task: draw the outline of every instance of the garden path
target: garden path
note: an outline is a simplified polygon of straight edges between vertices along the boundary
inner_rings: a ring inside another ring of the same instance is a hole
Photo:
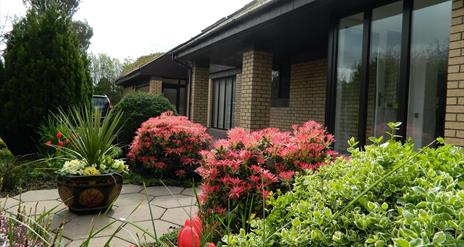
[[[85,240],[93,226],[94,232],[113,221],[113,224],[96,235],[90,242],[90,246],[101,247],[119,227],[124,226],[111,241],[110,246],[128,246],[132,243],[155,242],[152,238],[143,232],[140,228],[153,234],[152,218],[153,218],[157,236],[167,233],[184,224],[185,220],[196,213],[197,209],[193,189],[169,186],[163,186],[147,187],[146,193],[142,186],[125,184],[118,199],[109,213],[105,215],[92,215],[82,216],[71,213],[61,201],[56,189],[29,191],[11,198],[0,198],[0,207],[12,213],[16,213],[19,205],[26,210],[26,214],[32,217],[53,208],[51,215],[52,220],[51,229],[57,230],[62,222],[64,223],[63,232],[63,238],[64,246],[72,247],[81,245]],[[130,222],[136,225],[126,224]],[[151,207],[152,217],[149,207]]]

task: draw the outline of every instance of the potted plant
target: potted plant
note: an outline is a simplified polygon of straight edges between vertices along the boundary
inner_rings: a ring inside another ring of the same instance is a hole
[[[123,180],[122,174],[127,172],[128,168],[123,160],[118,159],[114,159],[120,149],[113,144],[116,137],[121,128],[121,123],[122,113],[111,111],[102,119],[100,112],[90,107],[86,106],[84,107],[74,107],[67,113],[61,110],[55,116],[65,127],[69,136],[69,144],[65,146],[59,146],[61,155],[55,158],[63,162],[62,168],[58,170],[57,185],[60,197],[72,212],[79,214],[87,214],[96,213],[110,209],[110,208],[119,195],[122,188]]]

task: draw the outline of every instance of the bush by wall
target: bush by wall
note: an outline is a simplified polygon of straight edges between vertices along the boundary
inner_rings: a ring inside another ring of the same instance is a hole
[[[9,159],[13,158],[13,154],[11,152],[8,148],[6,144],[0,136],[0,161],[2,160]]]
[[[125,97],[115,106],[115,110],[123,112],[124,116],[124,126],[117,139],[121,145],[129,145],[133,141],[136,130],[140,127],[142,123],[146,121],[150,118],[160,116],[162,112],[169,111],[175,112],[175,107],[164,97],[160,95],[155,95],[143,92],[134,92]]]
[[[226,221],[229,229],[235,231],[241,227],[248,228],[247,221],[251,215],[262,216],[263,208],[263,199],[267,198],[273,192],[280,191],[284,192],[290,190],[294,175],[305,170],[315,170],[330,163],[333,158],[337,153],[329,149],[334,140],[332,136],[325,131],[323,126],[311,120],[301,126],[293,126],[293,132],[282,132],[277,129],[270,128],[259,131],[252,132],[237,128],[229,131],[227,140],[219,140],[211,151],[202,152],[205,161],[197,171],[203,177],[202,190],[200,197],[202,218],[206,224],[210,224],[211,228],[219,229],[223,228],[217,221]]]
[[[174,177],[187,178],[194,176],[194,171],[199,165],[201,161],[200,152],[210,148],[211,137],[206,132],[206,128],[199,124],[193,123],[183,116],[174,116],[172,112],[165,112],[158,117],[150,119],[142,124],[137,133],[131,145],[128,158],[132,165],[133,170],[140,172],[148,173],[156,177],[170,178]]]
[[[230,246],[459,246],[464,244],[463,236],[464,222],[464,176],[464,149],[448,145],[444,145],[435,149],[428,147],[418,153],[410,141],[404,144],[391,140],[380,145],[380,139],[370,139],[377,143],[366,147],[364,152],[351,147],[351,160],[339,159],[333,165],[320,168],[319,172],[296,179],[293,190],[285,195],[270,199],[269,204],[274,208],[264,220],[253,220],[253,231],[247,234],[243,231],[237,235],[224,236],[223,240]],[[371,185],[375,185],[349,208],[347,204]],[[385,176],[389,172],[393,172],[391,176]]]

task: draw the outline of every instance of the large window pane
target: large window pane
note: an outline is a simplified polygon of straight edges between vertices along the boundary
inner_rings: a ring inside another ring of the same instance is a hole
[[[368,100],[366,132],[366,137],[384,135],[387,122],[396,122],[398,115],[398,90],[400,70],[401,41],[402,29],[402,12],[403,2],[399,1],[394,3],[373,9],[372,14],[369,63],[368,92]]]
[[[234,105],[234,78],[230,77],[231,78],[226,78],[216,79],[213,81],[213,85],[212,120],[211,127],[215,128],[226,129],[233,127],[234,115],[233,107]]]
[[[334,149],[342,151],[346,149],[347,145],[347,140],[351,137],[358,137],[358,131],[359,101],[360,90],[362,51],[363,29],[363,14],[357,14],[340,20],[339,26],[338,37],[337,75],[336,92],[335,136],[336,141]]]
[[[231,124],[232,104],[232,80],[233,79],[229,78],[225,80],[226,82],[225,109],[225,119],[224,128],[230,128]]]
[[[186,107],[187,91],[185,87],[180,87],[179,90],[179,98],[178,113],[181,115],[186,115]]]
[[[412,19],[410,63],[409,99],[407,120],[407,136],[412,138],[417,146],[423,146],[428,144],[442,132],[443,126],[444,103],[445,97],[445,87],[447,79],[447,69],[448,51],[451,15],[451,1],[435,0],[415,0]]]
[[[219,95],[218,114],[218,128],[224,128],[224,117],[225,93],[225,81],[226,80],[222,79],[218,81],[219,87]]]

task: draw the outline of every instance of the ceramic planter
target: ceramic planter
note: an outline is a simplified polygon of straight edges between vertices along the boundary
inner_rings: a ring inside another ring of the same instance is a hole
[[[106,174],[94,176],[65,176],[59,175],[57,178],[57,185],[59,194],[62,201],[66,204],[70,211],[79,214],[95,214],[109,209],[114,201],[117,199],[121,191],[123,182],[123,177],[117,173],[112,173],[110,174]]]

